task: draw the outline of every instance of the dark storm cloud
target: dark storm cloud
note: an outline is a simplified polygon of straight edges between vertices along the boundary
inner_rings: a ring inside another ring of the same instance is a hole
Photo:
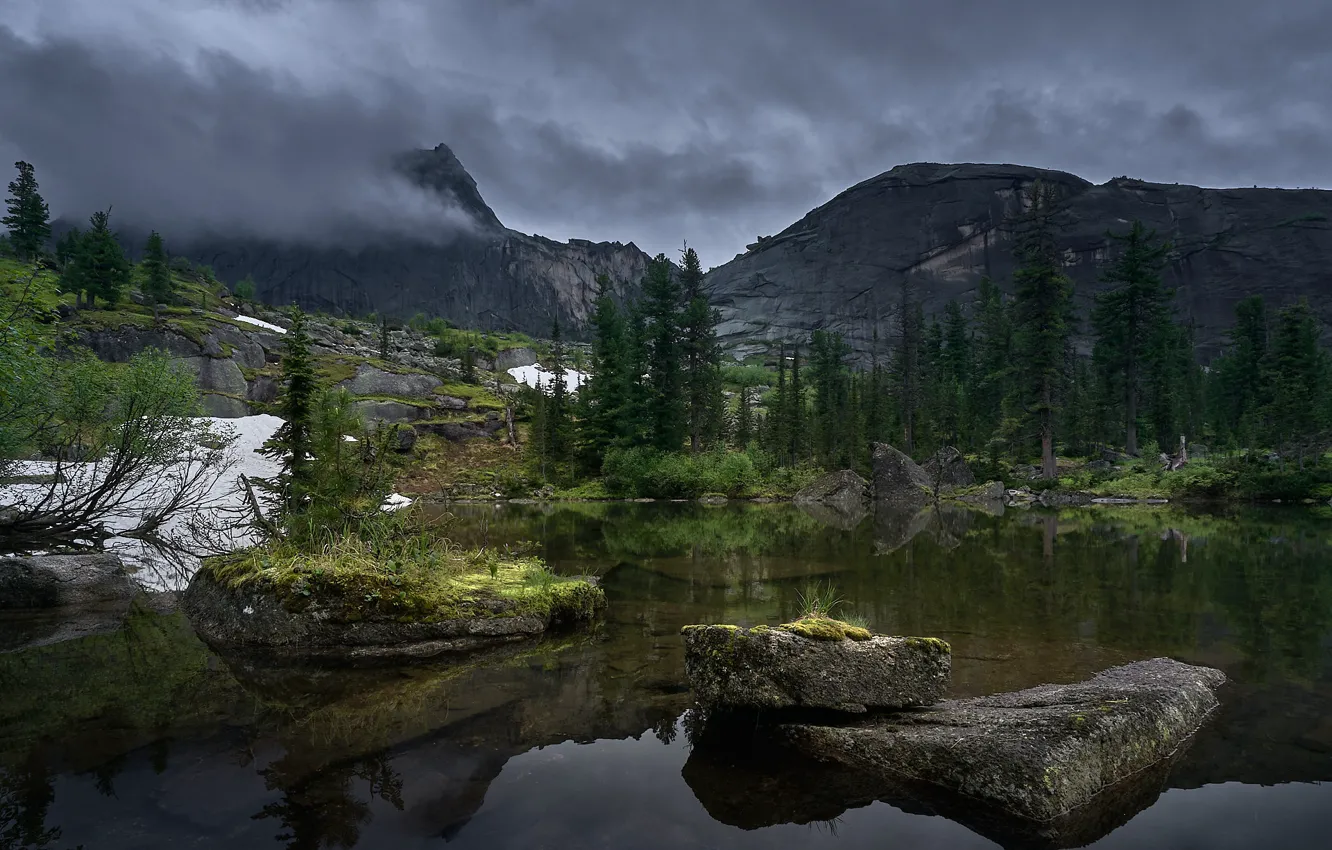
[[[174,0],[121,0],[114,16],[97,0],[20,0],[19,44],[0,44],[0,140],[27,152],[67,204],[137,204],[184,219],[243,218],[261,206],[263,221],[298,222],[297,231],[318,232],[331,219],[371,210],[381,218],[405,190],[379,180],[371,166],[398,148],[445,142],[452,146],[504,223],[526,232],[635,241],[649,251],[672,251],[687,237],[709,264],[722,262],[758,234],[777,231],[847,186],[906,161],[1009,161],[1064,169],[1097,181],[1118,175],[1210,185],[1332,185],[1332,110],[1324,82],[1332,77],[1332,4],[1317,0],[1256,4],[1234,0],[1125,0],[1111,5],[1052,0],[883,2],[879,0],[677,0],[671,4],[581,0]],[[118,97],[116,110],[89,105],[79,73]],[[434,221],[418,197],[394,218],[395,226]],[[51,115],[19,131],[14,110],[52,103]]]

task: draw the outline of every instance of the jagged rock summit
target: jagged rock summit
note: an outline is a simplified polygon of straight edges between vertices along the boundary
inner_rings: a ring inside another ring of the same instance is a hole
[[[868,359],[877,327],[882,338],[891,333],[893,312],[909,282],[929,313],[940,310],[950,298],[966,302],[984,275],[1006,288],[1013,267],[1011,235],[1004,222],[1020,209],[1022,191],[1037,179],[1054,186],[1066,203],[1066,226],[1061,236],[1079,307],[1085,311],[1100,286],[1098,265],[1106,256],[1108,230],[1124,231],[1137,218],[1175,244],[1174,258],[1165,272],[1165,284],[1176,288],[1182,318],[1197,322],[1197,342],[1204,355],[1215,352],[1232,320],[1234,302],[1256,293],[1279,305],[1306,295],[1325,323],[1332,323],[1332,282],[1325,259],[1332,255],[1332,191],[1305,189],[1212,189],[1118,178],[1099,185],[1065,172],[1019,165],[914,163],[903,165],[851,187],[779,233],[752,244],[747,252],[710,272],[705,280],[723,314],[722,337],[729,342],[749,344],[803,338],[816,327],[842,332],[857,352]]]
[[[617,296],[633,295],[645,271],[650,257],[633,244],[575,239],[563,243],[505,228],[462,163],[446,144],[403,154],[392,163],[397,171],[421,186],[434,191],[467,214],[474,226],[437,243],[404,237],[357,246],[325,247],[243,238],[211,238],[171,243],[174,251],[211,266],[220,279],[232,284],[249,275],[255,281],[258,299],[273,305],[299,304],[307,309],[364,316],[374,311],[405,320],[417,312],[449,319],[461,327],[518,331],[547,336],[555,319],[574,336],[585,323],[597,294],[597,275],[608,274]],[[448,222],[441,221],[441,235],[450,229]]]

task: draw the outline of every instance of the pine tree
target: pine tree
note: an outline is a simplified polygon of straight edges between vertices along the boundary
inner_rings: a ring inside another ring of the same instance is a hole
[[[951,299],[945,306],[939,369],[940,423],[942,436],[948,444],[959,446],[964,445],[964,430],[972,377],[972,350],[969,324],[959,303]]]
[[[684,307],[680,330],[689,436],[691,451],[696,454],[718,435],[722,410],[720,368],[720,350],[715,331],[717,318],[702,288],[703,274],[698,254],[687,246],[683,252],[680,282]]]
[[[21,260],[34,260],[41,254],[51,235],[48,206],[40,194],[32,165],[24,161],[17,161],[14,166],[18,171],[18,178],[7,185],[10,194],[6,202],[6,215],[0,219],[0,223],[8,230],[11,246]]]
[[[968,404],[967,425],[974,443],[984,443],[993,459],[1001,445],[1004,423],[1011,405],[1013,374],[1013,335],[1010,306],[999,288],[988,278],[983,278],[979,284],[972,384],[973,388]]]
[[[76,253],[65,275],[66,287],[86,296],[88,305],[93,306],[99,297],[111,305],[117,303],[130,278],[131,267],[109,225],[110,209],[94,213],[90,218],[91,229],[81,235]]]
[[[914,296],[914,285],[908,279],[904,283],[898,310],[898,344],[892,364],[896,401],[902,427],[902,451],[909,456],[915,452],[923,398],[921,383],[922,350],[924,333],[923,309]]]
[[[573,427],[564,364],[564,350],[559,323],[557,318],[552,324],[550,361],[547,370],[551,375],[551,387],[546,403],[544,422],[546,456],[553,466],[557,476],[563,464],[567,463],[571,456]]]
[[[1282,310],[1278,317],[1267,366],[1272,394],[1268,414],[1270,441],[1284,451],[1295,450],[1298,454],[1300,468],[1303,469],[1306,452],[1312,447],[1312,440],[1325,426],[1323,419],[1328,372],[1326,355],[1319,345],[1320,326],[1306,299]]]
[[[76,227],[66,232],[57,242],[55,250],[55,257],[58,269],[62,275],[66,274],[70,269],[80,250],[82,231]]]
[[[853,417],[851,406],[851,380],[849,363],[850,349],[841,334],[818,330],[812,334],[810,346],[810,382],[814,391],[812,425],[817,460],[827,468],[846,468],[852,465],[853,450],[851,444]]]
[[[797,465],[804,457],[805,447],[807,443],[806,424],[806,409],[805,388],[802,381],[801,368],[800,349],[798,345],[792,348],[787,403],[786,425],[788,433],[787,457],[791,466]]]
[[[278,410],[284,422],[261,450],[262,454],[281,463],[283,468],[275,480],[268,482],[266,488],[277,497],[283,514],[288,517],[300,513],[311,484],[308,458],[310,450],[315,397],[317,390],[305,314],[298,308],[292,308],[291,325],[284,337],[280,364],[282,392],[278,402]]]
[[[174,295],[174,284],[167,263],[167,257],[162,237],[154,230],[147,240],[142,268],[144,277],[143,294],[150,299],[154,306],[170,302]]]
[[[790,436],[790,415],[789,392],[787,382],[787,356],[784,344],[779,344],[777,359],[777,384],[768,401],[769,414],[765,422],[766,449],[777,459],[778,463],[785,465],[789,463]]]
[[[579,432],[579,466],[585,474],[594,474],[600,470],[605,451],[615,446],[623,445],[626,428],[628,393],[629,350],[625,320],[613,298],[610,278],[601,274],[597,279],[598,293],[589,322],[592,329],[591,374],[579,394],[581,413]]]
[[[676,451],[681,448],[689,428],[687,417],[679,323],[680,289],[673,276],[670,262],[663,253],[652,260],[643,283],[643,307],[647,328],[647,351],[648,391],[647,404],[649,443],[655,448],[666,451]]]
[[[1064,382],[1065,354],[1072,300],[1072,283],[1063,270],[1062,257],[1056,241],[1058,200],[1054,187],[1037,180],[1027,195],[1027,210],[1017,221],[1016,250],[1019,266],[1014,275],[1014,305],[1015,349],[1019,397],[1024,411],[1035,423],[1040,442],[1042,477],[1056,477],[1055,441],[1060,389]]]
[[[1268,348],[1268,332],[1265,305],[1261,295],[1254,295],[1240,301],[1235,308],[1235,322],[1228,334],[1228,345],[1225,352],[1213,365],[1212,391],[1208,394],[1218,432],[1228,442],[1252,447],[1263,430],[1262,417],[1267,405],[1269,390],[1264,372]]]
[[[1094,356],[1109,388],[1118,388],[1122,401],[1126,453],[1138,455],[1138,433],[1139,403],[1146,379],[1162,375],[1165,365],[1152,359],[1167,354],[1170,312],[1169,303],[1173,293],[1163,287],[1161,273],[1171,246],[1158,240],[1154,231],[1148,231],[1140,221],[1134,221],[1127,234],[1106,233],[1108,237],[1123,247],[1101,278],[1111,287],[1097,294],[1091,322],[1096,339]]]
[[[755,430],[751,396],[752,388],[746,384],[742,384],[739,388],[733,440],[735,446],[743,450],[749,446],[754,437]]]

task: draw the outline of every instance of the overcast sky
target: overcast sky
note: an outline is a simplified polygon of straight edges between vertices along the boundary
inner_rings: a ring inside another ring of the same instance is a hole
[[[699,249],[706,267],[726,261],[757,235],[775,233],[848,186],[902,163],[917,161],[1013,162],[1063,169],[1097,182],[1119,175],[1205,185],[1332,186],[1332,2],[1317,0],[1120,0],[1110,3],[1059,0],[392,0],[0,0],[0,162],[30,159],[55,212],[83,215],[112,203],[123,220],[143,217],[160,228],[248,226],[292,236],[317,234],[348,218],[369,217],[398,229],[439,234],[465,224],[459,215],[382,176],[381,163],[396,150],[446,143],[454,149],[501,220],[514,229],[551,236],[629,241],[676,256],[683,239]]]

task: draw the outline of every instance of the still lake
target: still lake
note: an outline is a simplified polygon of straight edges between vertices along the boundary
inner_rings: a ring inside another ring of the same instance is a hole
[[[797,595],[811,580],[834,583],[846,605],[881,633],[942,636],[954,650],[952,696],[969,696],[1080,679],[1109,666],[1161,655],[1221,668],[1231,677],[1222,708],[1139,811],[1113,813],[1095,848],[1323,848],[1332,832],[1332,514],[1325,509],[1246,509],[1217,514],[1166,507],[1097,507],[1059,512],[1009,511],[1001,517],[957,511],[846,522],[783,505],[654,504],[471,505],[451,508],[452,537],[466,545],[529,545],[560,573],[598,575],[610,601],[604,622],[593,633],[565,635],[486,659],[366,671],[287,669],[217,657],[200,644],[181,615],[141,609],[118,631],[33,647],[30,624],[0,620],[0,848],[673,848],[980,848],[1006,845],[911,801],[848,800],[845,811],[816,794],[782,792],[782,772],[692,748],[694,714],[684,679],[680,626],[692,623],[774,624],[794,617]]]

